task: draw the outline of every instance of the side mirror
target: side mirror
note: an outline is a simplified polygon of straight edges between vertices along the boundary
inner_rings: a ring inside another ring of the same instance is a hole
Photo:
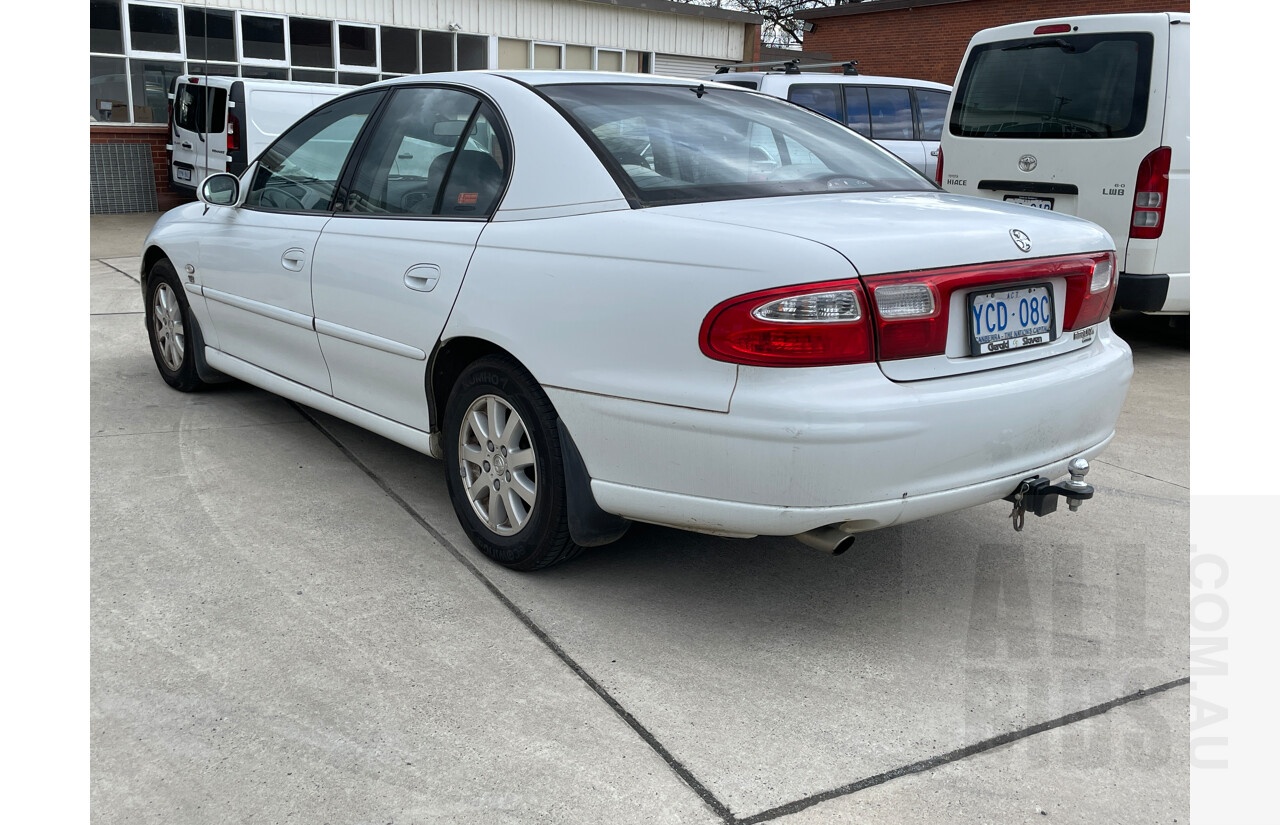
[[[215,173],[204,179],[199,188],[197,194],[200,201],[208,205],[227,206],[233,206],[238,205],[240,192],[240,179],[233,175],[228,173]]]

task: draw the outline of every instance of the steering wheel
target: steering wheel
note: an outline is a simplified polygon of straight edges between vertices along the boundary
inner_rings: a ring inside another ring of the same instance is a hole
[[[278,209],[294,211],[307,211],[306,207],[300,198],[278,187],[266,187],[261,192],[259,199],[260,205]]]

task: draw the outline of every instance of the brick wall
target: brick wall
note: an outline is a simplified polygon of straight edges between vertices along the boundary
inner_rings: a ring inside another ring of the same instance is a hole
[[[90,144],[139,144],[147,146],[149,152],[158,208],[163,211],[194,199],[190,196],[169,191],[168,185],[167,154],[168,132],[166,126],[90,125]]]
[[[1038,19],[1104,13],[1163,12],[1190,12],[1190,1],[1112,0],[969,0],[965,2],[877,11],[813,19],[814,30],[804,36],[803,50],[829,53],[832,60],[857,59],[862,74],[907,77],[954,84],[968,41],[977,31],[994,26]]]

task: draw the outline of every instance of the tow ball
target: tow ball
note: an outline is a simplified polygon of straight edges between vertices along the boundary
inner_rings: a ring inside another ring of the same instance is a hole
[[[1047,515],[1056,511],[1059,497],[1066,497],[1071,512],[1077,511],[1083,502],[1093,497],[1095,488],[1083,481],[1091,466],[1085,458],[1078,458],[1071,461],[1068,467],[1070,479],[1060,484],[1052,484],[1050,479],[1036,476],[1023,480],[1013,494],[1004,498],[1014,504],[1010,515],[1015,531],[1022,531],[1027,511],[1039,517]]]

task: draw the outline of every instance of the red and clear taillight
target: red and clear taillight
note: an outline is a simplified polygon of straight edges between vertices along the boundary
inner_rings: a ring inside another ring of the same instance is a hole
[[[935,181],[941,187],[943,179],[944,155],[943,149],[939,147],[938,152],[938,159],[935,172]]]
[[[1168,183],[1172,153],[1170,147],[1160,147],[1146,156],[1139,166],[1135,190],[1130,233],[1130,238],[1147,239],[1161,238],[1168,197]]]
[[[1115,259],[1111,252],[1058,257],[882,275],[772,289],[739,296],[717,305],[704,319],[700,333],[701,352],[716,360],[756,366],[821,366],[870,362],[877,357],[883,361],[946,354],[951,296],[1003,285],[1061,279],[1066,283],[1062,332],[1069,332],[1099,323],[1109,316],[1116,290]]]
[[[238,151],[240,148],[240,124],[237,116],[233,113],[229,113],[227,121],[227,151]]]
[[[859,279],[843,280],[767,290],[736,297],[717,305],[704,319],[699,338],[702,352],[712,359],[755,366],[823,366],[869,362],[874,360],[871,326],[865,294]]]

